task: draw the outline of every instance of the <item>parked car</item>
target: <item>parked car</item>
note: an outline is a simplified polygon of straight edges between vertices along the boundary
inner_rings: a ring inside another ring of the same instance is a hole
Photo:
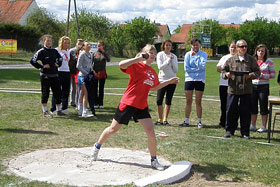
[[[90,42],[91,47],[90,52],[92,54],[97,51],[97,43],[95,42]]]

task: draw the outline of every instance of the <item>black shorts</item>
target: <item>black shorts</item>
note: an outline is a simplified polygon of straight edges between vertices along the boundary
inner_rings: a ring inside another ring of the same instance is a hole
[[[151,118],[150,113],[149,115],[148,107],[144,109],[140,109],[130,106],[126,106],[124,110],[120,110],[118,105],[118,107],[115,113],[114,118],[119,124],[123,124],[128,125],[130,119],[131,119],[132,116],[135,122],[138,122],[139,119]]]
[[[201,81],[186,81],[185,84],[185,91],[190,90],[194,90],[194,89],[198,91],[204,91],[205,85],[206,84]]]

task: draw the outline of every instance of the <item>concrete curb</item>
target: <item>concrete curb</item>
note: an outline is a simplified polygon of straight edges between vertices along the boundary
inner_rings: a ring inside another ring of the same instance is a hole
[[[173,183],[182,179],[187,176],[190,172],[192,164],[190,162],[186,161],[179,161],[181,162],[176,162],[167,169],[154,175],[144,178],[134,181],[134,184],[137,186],[145,186],[155,184],[160,184],[164,185]]]

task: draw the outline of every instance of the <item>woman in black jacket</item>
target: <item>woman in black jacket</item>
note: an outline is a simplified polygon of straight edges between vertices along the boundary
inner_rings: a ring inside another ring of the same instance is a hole
[[[63,115],[65,114],[61,112],[61,89],[58,77],[58,67],[60,67],[62,63],[62,58],[61,56],[56,49],[51,48],[52,42],[52,36],[50,35],[43,35],[42,37],[42,41],[44,45],[44,47],[37,51],[31,59],[30,62],[34,67],[40,70],[40,74],[41,88],[42,95],[41,99],[43,114],[44,117],[50,118],[52,117],[48,112],[47,108],[47,104],[49,96],[50,88],[51,88],[56,101],[56,111],[57,109],[56,115]],[[43,63],[37,63],[39,59]]]

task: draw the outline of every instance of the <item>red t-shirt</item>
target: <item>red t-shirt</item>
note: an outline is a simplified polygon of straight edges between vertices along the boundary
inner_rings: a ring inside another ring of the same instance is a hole
[[[123,72],[129,74],[129,80],[127,88],[120,102],[122,104],[132,106],[139,109],[143,109],[147,107],[148,107],[148,101],[147,103],[148,95],[148,94],[151,88],[156,87],[159,83],[158,77],[157,74],[153,68],[141,62],[129,66],[127,69],[121,69]]]

